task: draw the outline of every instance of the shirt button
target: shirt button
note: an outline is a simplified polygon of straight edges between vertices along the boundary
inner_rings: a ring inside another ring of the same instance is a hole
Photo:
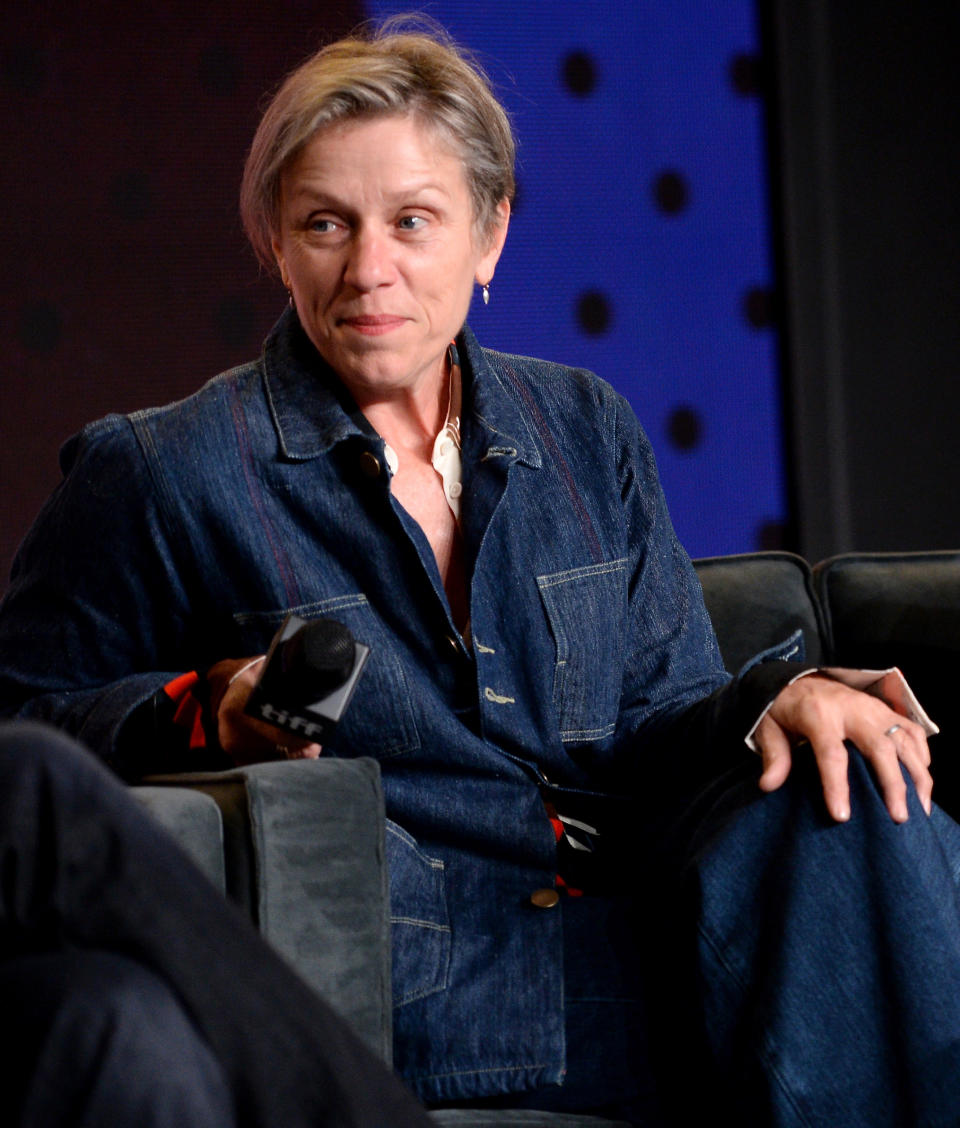
[[[455,481],[450,484],[447,492],[450,498],[455,499],[459,498],[462,493],[462,483]]]
[[[558,904],[560,897],[556,889],[550,888],[542,888],[533,892],[530,897],[530,901],[535,907],[546,909],[553,908]]]
[[[381,465],[379,460],[372,451],[365,451],[360,456],[359,463],[362,473],[368,478],[372,480],[379,478],[381,471]]]

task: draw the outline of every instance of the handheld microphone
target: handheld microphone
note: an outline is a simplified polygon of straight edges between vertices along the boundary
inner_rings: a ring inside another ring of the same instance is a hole
[[[259,678],[245,706],[245,713],[312,742],[328,743],[346,709],[370,652],[368,647],[356,641],[346,626],[332,619],[305,620],[291,613],[284,621],[271,643]]]

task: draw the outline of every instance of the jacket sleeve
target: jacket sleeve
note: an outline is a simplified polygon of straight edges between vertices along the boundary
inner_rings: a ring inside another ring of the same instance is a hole
[[[75,735],[123,775],[140,774],[123,745],[123,728],[139,706],[148,705],[167,683],[183,672],[177,665],[187,627],[189,602],[147,465],[128,419],[114,415],[91,425],[67,443],[60,455],[64,478],[47,503],[17,554],[7,595],[0,606],[0,714],[45,720]]]
[[[618,728],[618,746],[628,752],[627,772],[634,791],[649,793],[651,788],[687,800],[732,768],[759,770],[759,758],[746,747],[745,738],[760,714],[781,689],[806,665],[782,661],[763,662],[732,678],[725,671],[694,567],[677,539],[666,506],[650,444],[628,405],[620,400],[616,424],[617,475],[623,504],[632,570],[628,595],[630,620]]]

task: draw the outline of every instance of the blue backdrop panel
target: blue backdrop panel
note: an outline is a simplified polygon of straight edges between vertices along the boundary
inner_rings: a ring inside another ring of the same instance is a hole
[[[475,304],[470,321],[485,345],[591,367],[629,398],[653,440],[672,513],[681,539],[694,556],[777,546],[786,517],[776,340],[769,319],[772,280],[761,97],[756,88],[759,48],[753,0],[645,3],[623,0],[594,7],[575,0],[540,2],[438,0],[422,8],[480,57],[513,119],[519,142],[518,201],[507,247],[493,285],[490,307]],[[410,4],[372,1],[365,6],[374,19],[407,11]]]

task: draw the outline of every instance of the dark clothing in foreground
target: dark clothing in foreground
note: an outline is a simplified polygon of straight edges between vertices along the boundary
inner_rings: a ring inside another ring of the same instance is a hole
[[[429,1119],[389,1072],[217,892],[123,786],[72,740],[41,725],[17,723],[0,727],[0,1009],[14,1048],[3,1056],[5,1107],[21,1102],[23,1126],[50,1128],[94,1124],[260,1128],[425,1128]]]

